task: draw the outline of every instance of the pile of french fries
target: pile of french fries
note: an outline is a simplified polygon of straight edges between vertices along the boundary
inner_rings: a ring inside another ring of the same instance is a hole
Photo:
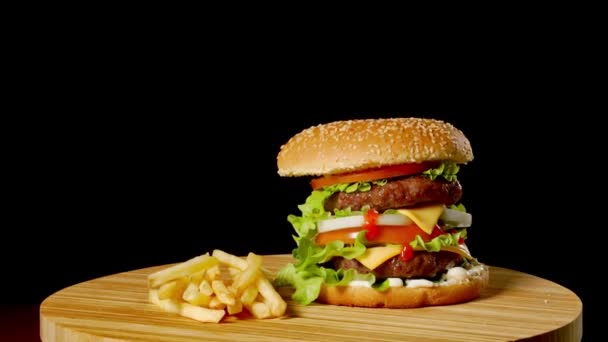
[[[227,315],[236,315],[246,310],[257,319],[273,318],[282,316],[285,312],[287,304],[275,289],[262,270],[262,256],[250,252],[246,259],[215,249],[211,255],[207,253],[148,275],[149,301],[159,306],[162,310],[203,322],[219,322]]]

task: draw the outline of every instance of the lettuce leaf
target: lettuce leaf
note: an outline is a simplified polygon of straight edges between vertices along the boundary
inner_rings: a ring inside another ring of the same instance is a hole
[[[467,212],[465,206],[461,203],[457,204],[453,204],[449,206],[449,209],[456,210],[462,212]]]
[[[390,283],[388,278],[381,283],[373,284],[372,287],[377,290],[382,292],[388,290],[390,287]]]
[[[371,283],[375,283],[375,277],[372,273],[364,274],[359,274],[353,269],[345,270],[341,269],[337,271],[332,269],[320,266],[310,270],[298,271],[294,264],[289,264],[280,270],[274,284],[276,286],[292,285],[295,289],[291,299],[305,305],[312,303],[318,296],[322,285],[325,284],[329,286],[345,286],[353,280],[358,279],[367,281]],[[385,281],[382,285],[389,282]]]
[[[454,233],[451,233],[438,236],[428,242],[423,241],[420,235],[417,235],[415,239],[411,243],[410,241],[410,246],[414,248],[416,247],[420,247],[427,251],[432,252],[436,252],[440,251],[442,246],[457,246],[460,238],[466,239],[467,234],[466,229],[461,229]]]
[[[423,172],[424,175],[428,177],[432,180],[434,180],[438,177],[442,177],[449,181],[457,181],[457,174],[459,170],[459,166],[455,162],[449,161],[444,161],[436,168],[430,169]]]
[[[332,191],[332,194],[339,191],[348,193],[357,192],[363,192],[370,191],[373,185],[377,185],[381,186],[385,185],[388,181],[387,179],[378,180],[369,182],[342,183],[329,186],[323,188],[323,190]]]
[[[353,246],[345,246],[342,241],[334,241],[324,246],[317,245],[313,242],[312,237],[300,237],[298,247],[293,250],[293,257],[298,261],[294,264],[289,264],[280,270],[274,283],[278,286],[290,285],[294,287],[295,291],[291,298],[302,304],[309,304],[318,297],[320,289],[323,284],[330,286],[345,286],[354,279],[363,279],[373,284],[376,277],[372,274],[358,274],[354,269],[344,270],[334,270],[330,268],[326,268],[320,265],[325,262],[336,256],[343,257],[349,259],[355,258],[363,254],[366,250],[365,243],[365,230],[358,233]]]

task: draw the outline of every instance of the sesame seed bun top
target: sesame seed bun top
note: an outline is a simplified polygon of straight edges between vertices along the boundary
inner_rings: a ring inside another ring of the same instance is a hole
[[[316,176],[349,172],[384,166],[429,161],[451,160],[457,163],[465,163],[474,159],[469,141],[461,131],[450,124],[439,120],[418,118],[394,118],[392,119],[367,119],[331,122],[310,127],[295,135],[281,148],[277,157],[278,173],[282,176],[302,176],[309,175]]]

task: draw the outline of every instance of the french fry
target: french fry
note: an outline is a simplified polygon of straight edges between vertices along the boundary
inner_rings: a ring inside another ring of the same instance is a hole
[[[252,304],[255,300],[258,295],[258,291],[257,287],[253,286],[246,288],[243,292],[240,298],[240,300],[243,304],[248,305]]]
[[[240,269],[233,267],[228,267],[228,271],[229,275],[235,279],[242,271]]]
[[[158,293],[158,289],[150,289],[148,293],[148,300],[152,303],[156,304],[159,302]]]
[[[211,285],[213,290],[220,301],[221,302],[227,305],[234,305],[235,303],[235,298],[232,294],[226,287],[224,283],[220,280],[214,280]]]
[[[184,290],[188,284],[185,278],[180,278],[161,285],[158,290],[158,296],[160,300],[169,299],[177,299],[181,297]]]
[[[259,273],[260,275],[260,270],[262,262],[262,257],[253,253],[249,253],[247,260],[247,266],[239,276],[234,280],[233,287],[237,289],[237,294],[240,294],[245,288],[249,286],[256,281]]]
[[[198,286],[204,280],[207,269],[203,269],[190,275],[190,281]]]
[[[203,255],[195,257],[187,261],[162,270],[149,275],[148,278],[149,286],[153,288],[158,287],[165,283],[197,272],[203,269],[219,264],[219,261],[207,253]]]
[[[206,295],[199,292],[198,286],[194,283],[189,283],[188,287],[187,287],[183,293],[182,298],[184,300],[190,304],[200,306],[208,306],[211,299],[210,295]]]
[[[171,299],[167,299],[161,300],[158,298],[158,294],[157,290],[151,290],[149,293],[149,300],[153,303],[160,307],[162,310],[167,312],[179,314],[181,309],[181,304]]]
[[[244,270],[248,265],[246,261],[234,255],[225,252],[217,249],[213,251],[212,256],[216,258],[222,263],[226,264],[231,267],[234,267],[240,270]]]
[[[245,309],[258,319],[262,319],[281,316],[285,313],[287,304],[274,288],[268,279],[266,270],[262,269],[263,257],[254,253],[249,253],[246,259],[215,249],[212,254],[206,253],[152,274],[148,275],[149,302],[155,304],[164,311],[173,313],[202,322],[216,322],[238,319],[234,316]]]
[[[205,279],[209,281],[211,281],[215,280],[219,278],[221,274],[221,270],[218,263],[218,265],[213,266],[208,269],[207,270],[205,274]]]
[[[207,280],[204,280],[200,283],[199,288],[199,292],[202,294],[209,296],[213,295],[213,290],[210,284]]]
[[[195,294],[200,293],[197,286],[193,283],[189,283],[183,292],[181,298],[187,301],[189,301],[185,298],[188,298]]]
[[[263,319],[268,318],[272,315],[271,314],[270,310],[266,304],[262,302],[255,302],[250,305],[245,306],[251,314],[256,318],[259,319]]]
[[[265,301],[268,305],[273,316],[281,316],[285,313],[287,304],[278,293],[267,278],[263,276],[258,276],[256,285],[259,290],[260,294],[264,297]]]
[[[226,312],[222,309],[218,310],[210,309],[197,306],[186,303],[182,303],[180,313],[183,317],[187,317],[201,322],[212,322],[216,323],[220,321],[224,316]]]
[[[199,293],[197,293],[189,296],[186,300],[189,303],[193,305],[205,307],[208,307],[212,297]]]
[[[210,301],[208,307],[212,309],[224,309],[226,306],[226,304],[222,302],[215,296],[213,296]]]
[[[243,304],[239,301],[235,301],[235,304],[231,305],[227,305],[226,309],[229,315],[233,315],[242,312],[243,308]]]

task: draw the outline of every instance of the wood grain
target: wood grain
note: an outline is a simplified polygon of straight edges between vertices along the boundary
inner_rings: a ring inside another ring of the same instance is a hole
[[[509,341],[527,339],[542,341],[580,341],[582,337],[582,302],[573,292],[553,282],[524,273],[492,266],[490,284],[479,299],[467,303],[448,306],[411,309],[376,309],[341,307],[314,303],[305,307],[290,301],[286,317],[264,320],[244,319],[218,323],[202,323],[164,312],[154,305],[147,302],[147,275],[169,265],[164,265],[111,275],[71,286],[55,293],[44,300],[40,308],[40,335],[44,342],[65,341],[298,341],[304,340],[331,341],[361,340],[370,341]],[[269,255],[264,257],[264,266],[271,271],[275,271],[292,260],[290,255]]]

